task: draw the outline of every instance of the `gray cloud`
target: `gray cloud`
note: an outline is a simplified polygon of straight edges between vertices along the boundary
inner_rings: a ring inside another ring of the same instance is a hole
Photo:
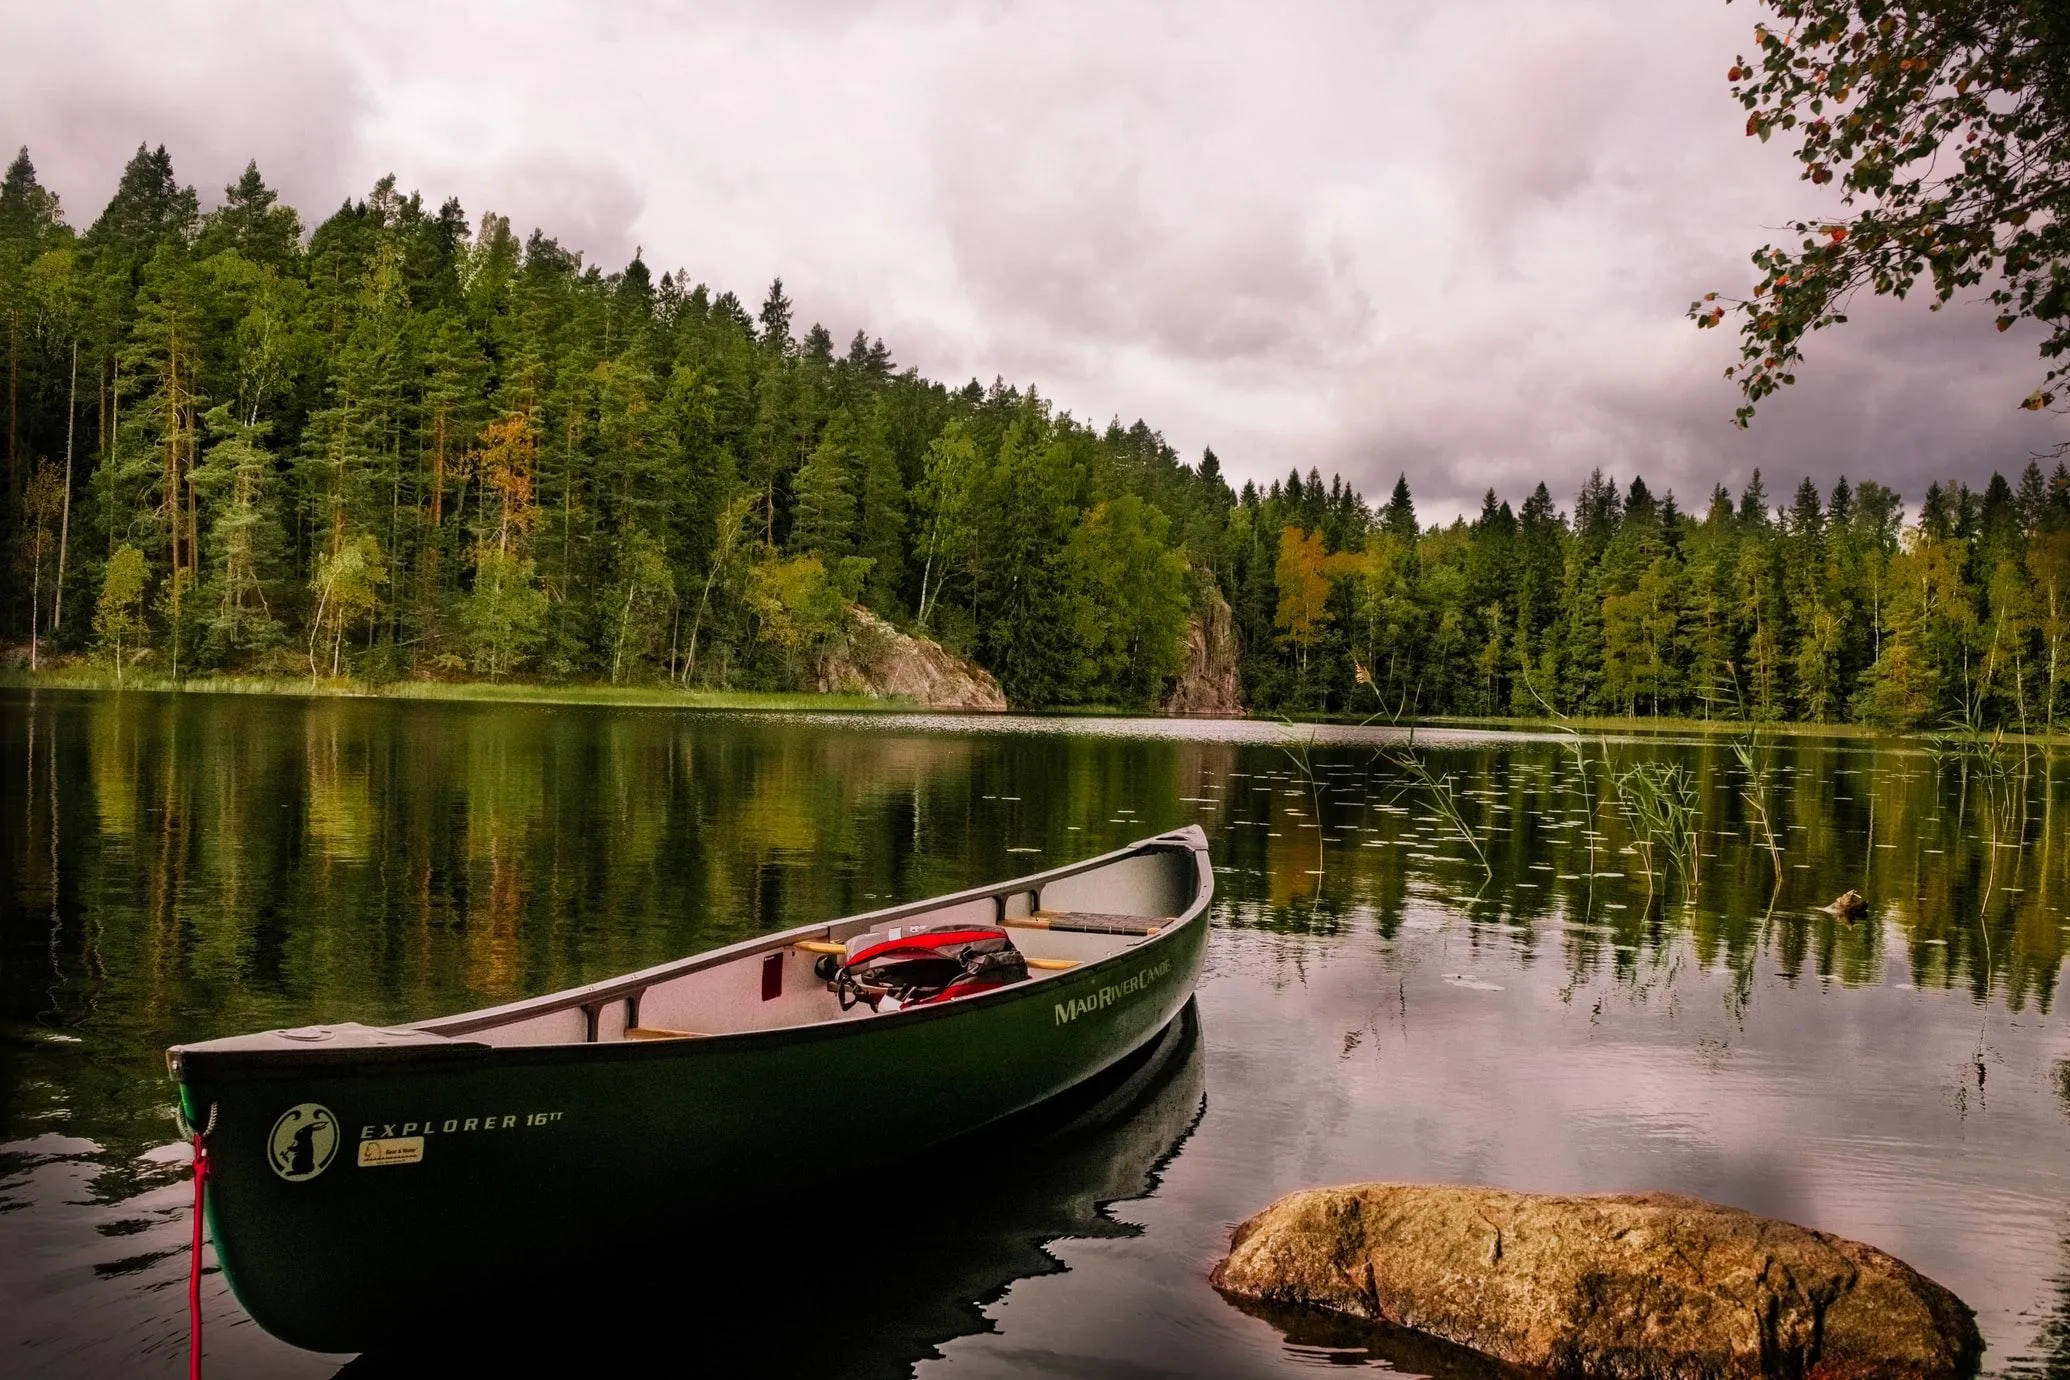
[[[965,73],[935,109],[934,200],[961,283],[981,315],[987,335],[1011,351],[1027,341],[1059,364],[1075,358],[1094,368],[1115,347],[1144,349],[1184,367],[1296,365],[1325,368],[1338,344],[1363,332],[1371,309],[1361,289],[1310,235],[1303,197],[1263,194],[1242,176],[1205,175],[1197,163],[1175,173],[1158,140],[1135,141],[1130,131],[1157,129],[1164,112],[1185,99],[1185,69],[1146,72],[1117,53],[1074,64],[1061,54],[1016,52],[1014,60]],[[1212,141],[1223,133],[1208,123],[1199,136]]]
[[[0,141],[28,145],[43,181],[60,191],[69,221],[82,228],[92,222],[111,195],[122,167],[140,143],[167,146],[183,179],[197,186],[205,207],[255,158],[274,186],[312,222],[329,213],[353,188],[344,180],[358,160],[357,134],[375,99],[352,63],[334,47],[277,28],[257,6],[225,5],[197,20],[175,7],[98,12],[90,6],[11,7],[0,25]]]
[[[434,200],[457,194],[465,205],[507,216],[520,233],[533,226],[543,227],[568,251],[581,253],[584,261],[614,272],[642,249],[636,230],[645,202],[631,175],[614,165],[591,162],[566,153],[550,152],[531,157],[516,156],[478,167],[433,168],[423,188]]]
[[[566,2],[515,11],[483,2],[455,7],[76,6],[0,16],[0,139],[27,143],[78,224],[92,219],[138,139],[164,143],[207,199],[251,157],[311,220],[392,170],[404,185],[537,226],[609,269],[633,251],[753,299],[780,272],[806,320],[884,336],[900,360],[940,377],[1028,381],[1081,418],[1144,417],[1189,455],[1212,443],[1235,475],[1268,478],[1317,465],[1378,494],[1406,469],[1427,516],[1474,507],[1488,485],[1513,498],[1545,478],[1564,504],[1590,467],[1672,488],[1693,508],[1718,480],[1737,487],[1758,464],[1781,493],[1801,475],[1873,477],[1917,495],[1929,478],[2016,468],[2060,436],[2060,420],[2015,409],[2039,372],[2031,337],[1997,334],[1979,305],[1860,304],[1853,325],[1813,342],[1802,382],[1742,433],[1730,427],[1732,338],[1691,328],[1681,312],[1701,291],[1744,286],[1747,253],[1792,218],[1826,209],[1780,148],[1746,141],[1722,77],[1756,16],[1742,6],[1597,0],[1257,7],[1109,4],[638,6],[598,12]]]

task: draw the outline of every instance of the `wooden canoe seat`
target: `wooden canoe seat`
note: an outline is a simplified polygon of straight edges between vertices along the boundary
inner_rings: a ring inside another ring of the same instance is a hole
[[[624,1032],[624,1038],[628,1040],[666,1040],[704,1038],[702,1033],[655,1027],[628,1027]]]
[[[1066,912],[1043,910],[1028,916],[1005,918],[1003,924],[1010,927],[1072,932],[1148,937],[1158,935],[1161,925],[1169,921],[1149,917],[1082,912]]]

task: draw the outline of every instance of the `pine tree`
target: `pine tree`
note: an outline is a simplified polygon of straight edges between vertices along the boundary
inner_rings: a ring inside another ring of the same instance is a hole
[[[25,353],[32,352],[39,305],[35,269],[41,256],[65,238],[57,197],[39,184],[27,149],[23,146],[0,180],[0,330],[4,330],[6,358],[5,472],[8,498],[21,493],[27,453],[23,414]],[[17,530],[12,511],[0,511],[0,538]],[[31,600],[31,621],[35,621],[40,605]],[[63,314],[71,314],[67,303]]]
[[[248,163],[238,181],[226,187],[221,205],[202,218],[196,249],[197,257],[205,258],[219,252],[234,251],[249,261],[283,272],[292,269],[301,252],[301,222],[294,209],[280,203],[276,192],[266,185],[254,160]]]
[[[21,146],[0,180],[0,243],[7,244],[15,256],[24,261],[31,258],[42,241],[58,232],[62,225],[62,212],[57,195],[41,185],[26,146]]]
[[[789,548],[796,554],[818,554],[830,562],[853,553],[856,512],[855,481],[860,459],[858,429],[853,417],[844,410],[831,417],[819,443],[797,475],[793,517]]]
[[[530,548],[539,520],[534,481],[539,447],[530,416],[513,412],[489,424],[473,460],[483,489],[483,511],[477,520],[473,588],[462,609],[461,621],[470,643],[474,667],[493,681],[521,668],[545,635],[546,597],[538,587]]]
[[[1068,593],[1064,553],[1079,516],[1080,467],[1070,437],[1057,434],[1045,403],[1031,395],[1022,401],[1001,439],[995,460],[983,473],[973,502],[973,599],[978,652],[1014,701],[1036,707],[1055,703],[1070,691],[1074,654],[1062,609]]]
[[[881,411],[873,408],[860,430],[856,460],[858,502],[856,554],[871,562],[863,600],[884,617],[896,618],[902,614],[899,592],[903,584],[906,516],[906,500],[897,462],[890,448]]]
[[[241,421],[227,402],[211,409],[205,418],[209,434],[214,437],[195,476],[195,487],[210,501],[214,515],[208,527],[210,558],[204,602],[209,611],[209,653],[218,664],[231,663],[278,643],[282,631],[266,600],[261,577],[262,564],[268,563],[277,529],[272,492],[276,463],[264,443],[272,424]]]

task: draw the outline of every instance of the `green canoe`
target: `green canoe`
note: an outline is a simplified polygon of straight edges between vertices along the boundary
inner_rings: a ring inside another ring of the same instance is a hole
[[[1202,963],[1212,879],[1203,832],[1191,827],[1059,869],[951,895],[766,936],[618,978],[483,1011],[390,1028],[346,1024],[274,1031],[173,1047],[168,1056],[187,1121],[210,1129],[208,1219],[219,1263],[239,1302],[267,1332],[318,1351],[363,1351],[491,1272],[565,1269],[663,1216],[718,1210],[828,1184],[970,1132],[1071,1088],[1143,1047],[1189,1000]],[[845,1011],[814,964],[861,935],[949,922],[1005,925],[1031,968],[1028,980],[949,1001],[875,1013],[861,1004]]]

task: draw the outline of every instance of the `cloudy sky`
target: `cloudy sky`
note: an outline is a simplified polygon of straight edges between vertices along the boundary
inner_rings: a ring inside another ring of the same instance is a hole
[[[1760,465],[1779,499],[1801,475],[1875,477],[1915,496],[1934,475],[1979,480],[2060,439],[2062,420],[2015,409],[2040,376],[2031,336],[1997,334],[1981,305],[1861,304],[1850,327],[1814,343],[1804,381],[1742,434],[1730,427],[1732,336],[1694,331],[1682,312],[1703,290],[1747,287],[1746,255],[1791,218],[1823,209],[1781,147],[1747,140],[1723,76],[1761,12],[1745,0],[1461,0],[1460,4],[870,4],[415,4],[10,5],[0,10],[0,144],[25,144],[76,225],[91,221],[138,141],[163,142],[207,204],[251,157],[311,222],[392,170],[404,185],[537,226],[610,269],[633,253],[758,302],[772,275],[841,341],[862,326],[933,378],[1029,381],[1081,419],[1145,418],[1190,457],[1211,444],[1239,478],[1319,465],[1379,495],[1405,470],[1427,517],[1547,480],[1564,506],[1591,467],[1675,488],[1687,507]]]

